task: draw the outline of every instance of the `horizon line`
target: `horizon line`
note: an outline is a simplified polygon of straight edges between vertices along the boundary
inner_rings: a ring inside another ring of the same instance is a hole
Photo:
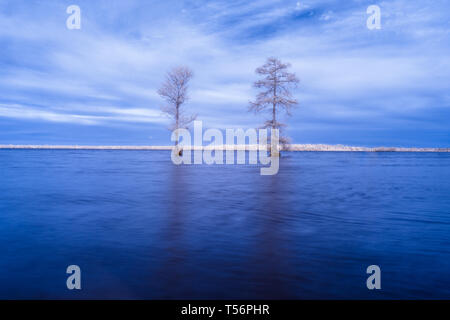
[[[435,148],[399,147],[366,147],[341,145],[313,144],[289,144],[287,148],[282,148],[282,151],[294,151],[292,152],[307,151],[314,152],[314,151],[367,152],[450,152],[450,148]],[[142,150],[167,151],[172,150],[175,146],[126,146],[128,145],[118,146],[90,145],[16,145],[11,144],[7,145],[0,145],[0,149],[15,149],[62,150]],[[228,145],[206,146],[183,146],[182,148],[195,151],[198,150],[203,151],[207,150],[238,151],[254,151],[267,149],[263,146],[246,144],[247,145]]]

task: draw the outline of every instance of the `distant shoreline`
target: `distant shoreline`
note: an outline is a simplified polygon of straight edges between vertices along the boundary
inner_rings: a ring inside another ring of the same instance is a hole
[[[390,147],[362,147],[339,145],[309,144],[292,144],[287,151],[308,152],[389,152],[450,152],[450,148],[412,148]],[[67,145],[0,145],[0,149],[30,149],[53,150],[171,150],[173,146],[89,146]],[[258,145],[238,145],[234,146],[224,145],[226,146],[206,147],[189,147],[193,150],[257,150]]]

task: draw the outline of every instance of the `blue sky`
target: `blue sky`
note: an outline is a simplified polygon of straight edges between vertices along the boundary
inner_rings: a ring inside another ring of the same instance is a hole
[[[257,79],[254,70],[272,55],[291,64],[301,83],[295,94],[300,103],[292,117],[285,119],[289,126],[287,131],[294,143],[317,143],[380,146],[450,147],[450,133],[450,2],[441,0],[345,1],[322,0],[282,1],[226,1],[60,0],[0,0],[0,144],[151,145],[170,144],[169,120],[159,111],[163,103],[156,92],[167,70],[177,65],[189,65],[194,71],[189,102],[185,107],[198,114],[205,127],[221,128],[258,127],[266,118],[247,112],[248,102],[256,93],[251,84]],[[73,3],[81,8],[81,30],[66,29],[66,8]],[[367,30],[367,7],[373,3],[381,8],[381,30]]]

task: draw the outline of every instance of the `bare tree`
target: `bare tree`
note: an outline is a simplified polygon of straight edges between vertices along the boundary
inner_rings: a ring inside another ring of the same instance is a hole
[[[264,123],[263,128],[267,128],[278,129],[280,133],[280,142],[285,148],[290,140],[282,134],[282,130],[286,125],[278,121],[280,109],[284,110],[287,115],[291,116],[292,108],[298,104],[297,100],[292,97],[291,88],[296,88],[299,81],[294,73],[290,73],[286,70],[291,66],[287,63],[282,63],[278,58],[270,57],[263,66],[256,69],[256,73],[264,78],[254,83],[254,87],[262,90],[256,97],[255,101],[250,103],[249,110],[257,113],[263,111],[269,111],[272,117]]]
[[[182,107],[184,103],[188,100],[188,84],[194,73],[187,67],[175,67],[166,74],[166,78],[160,89],[159,88],[158,93],[168,104],[160,109],[169,116],[173,121],[169,129],[174,130],[181,128],[187,128],[190,123],[196,119],[197,115],[186,115]],[[176,146],[178,143],[178,138],[175,144]]]

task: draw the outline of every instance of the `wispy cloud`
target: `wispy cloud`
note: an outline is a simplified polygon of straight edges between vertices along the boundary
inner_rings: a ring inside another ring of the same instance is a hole
[[[21,119],[36,120],[42,120],[52,122],[56,122],[87,125],[106,125],[111,122],[147,123],[164,124],[168,123],[161,113],[153,110],[139,108],[127,109],[112,107],[99,107],[89,106],[89,108],[83,107],[72,106],[64,108],[57,107],[43,110],[44,109],[32,106],[12,104],[0,104],[0,116],[4,117]],[[67,113],[68,108],[73,113]]]

